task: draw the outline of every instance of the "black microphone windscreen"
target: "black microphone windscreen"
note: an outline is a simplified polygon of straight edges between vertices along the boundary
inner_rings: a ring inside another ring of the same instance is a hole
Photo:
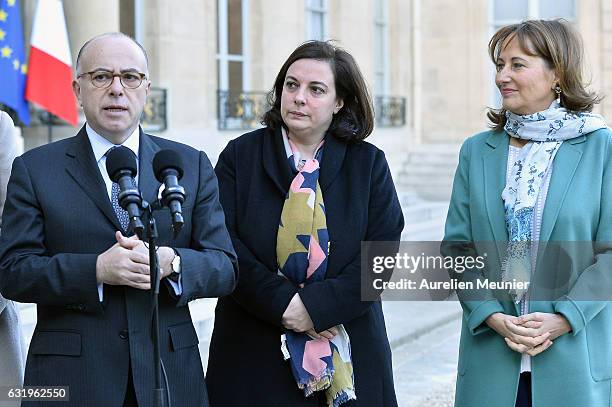
[[[176,170],[178,174],[177,177],[180,181],[183,175],[183,165],[181,156],[175,151],[168,149],[160,150],[155,156],[152,163],[155,176],[159,182],[164,182],[164,178],[163,174],[164,170],[168,169],[172,169]]]
[[[131,172],[133,178],[135,178],[137,173],[137,163],[135,154],[128,148],[123,146],[120,146],[113,149],[107,154],[106,165],[107,172],[110,178],[113,182],[117,182],[119,178],[119,172],[122,170],[127,170]]]

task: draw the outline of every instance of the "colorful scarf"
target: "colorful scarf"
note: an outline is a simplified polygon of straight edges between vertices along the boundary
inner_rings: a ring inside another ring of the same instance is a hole
[[[518,115],[506,111],[507,120],[504,129],[511,137],[530,141],[520,150],[517,160],[513,165],[510,179],[502,193],[505,209],[505,218],[509,239],[506,258],[502,268],[502,281],[509,282],[516,280],[522,282],[529,282],[531,277],[531,246],[534,211],[538,196],[544,180],[563,141],[575,138],[599,129],[607,127],[605,120],[599,115],[586,112],[569,112],[556,101],[546,110],[529,115]],[[523,299],[527,290],[510,290],[510,296],[518,303]]]
[[[283,207],[277,240],[277,258],[279,273],[299,287],[324,279],[327,271],[327,260],[329,253],[329,237],[326,224],[325,208],[319,181],[319,164],[322,153],[323,140],[317,148],[314,159],[301,160],[298,152],[283,130],[283,136],[290,166],[296,175],[292,182]],[[293,374],[299,388],[303,390],[306,398],[317,391],[325,390],[328,405],[336,407],[352,399],[356,399],[349,336],[342,325],[337,325],[338,333],[332,340],[312,338],[306,334],[287,331],[281,338],[281,348],[286,360],[289,358]]]

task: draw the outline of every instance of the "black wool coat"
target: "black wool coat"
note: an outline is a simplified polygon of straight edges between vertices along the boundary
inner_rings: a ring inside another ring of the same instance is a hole
[[[276,247],[277,233],[283,204],[293,176],[287,160],[281,133],[264,128],[246,134],[230,142],[221,154],[215,169],[219,181],[220,199],[226,215],[226,221],[239,261],[239,282],[233,294],[220,299],[217,306],[214,330],[210,348],[207,381],[211,407],[251,406],[318,406],[318,396],[305,398],[295,383],[288,360],[284,362],[280,347],[280,338],[283,331],[281,317],[294,294],[298,292],[313,321],[317,332],[343,323],[351,340],[357,400],[346,406],[397,406],[392,374],[391,355],[380,301],[361,302],[360,245],[365,240],[398,241],[403,227],[403,217],[389,169],[383,152],[368,142],[347,143],[333,136],[327,137],[323,152],[319,182],[323,192],[330,243],[330,252],[326,279],[299,289],[277,273]]]

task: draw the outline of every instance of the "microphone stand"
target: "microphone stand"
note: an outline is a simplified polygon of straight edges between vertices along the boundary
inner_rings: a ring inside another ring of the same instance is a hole
[[[158,258],[156,250],[156,241],[158,234],[153,213],[154,208],[147,202],[143,200],[142,203],[143,215],[147,214],[145,236],[139,236],[144,241],[143,237],[145,237],[149,247],[150,274],[151,280],[151,299],[152,321],[151,335],[153,347],[154,380],[153,397],[153,407],[164,407],[164,389],[162,383],[162,363],[160,351],[159,326],[158,300],[160,284],[160,270]],[[165,390],[169,393],[169,388]]]

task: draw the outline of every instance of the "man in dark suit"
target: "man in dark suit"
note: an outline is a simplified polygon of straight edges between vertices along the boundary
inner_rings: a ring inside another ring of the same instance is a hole
[[[151,335],[150,286],[148,250],[137,237],[128,237],[125,213],[117,204],[118,186],[109,179],[105,169],[106,153],[115,146],[122,145],[132,150],[138,158],[138,187],[146,201],[151,202],[157,198],[160,185],[155,179],[151,163],[157,151],[170,148],[180,154],[184,164],[184,175],[180,182],[186,191],[183,213],[185,225],[176,237],[172,237],[169,209],[156,212],[161,279],[159,306],[161,357],[173,406],[204,406],[208,404],[196,333],[186,304],[193,299],[226,295],[234,289],[237,274],[236,257],[225,226],[215,175],[205,154],[185,145],[144,134],[138,125],[150,88],[146,52],[134,40],[120,33],[108,33],[92,38],[80,49],[73,88],[86,116],[86,124],[75,137],[50,144],[30,151],[15,160],[9,184],[0,240],[0,290],[5,297],[18,301],[37,303],[38,322],[29,349],[25,377],[25,386],[69,386],[70,402],[61,406],[151,406],[154,380]]]

